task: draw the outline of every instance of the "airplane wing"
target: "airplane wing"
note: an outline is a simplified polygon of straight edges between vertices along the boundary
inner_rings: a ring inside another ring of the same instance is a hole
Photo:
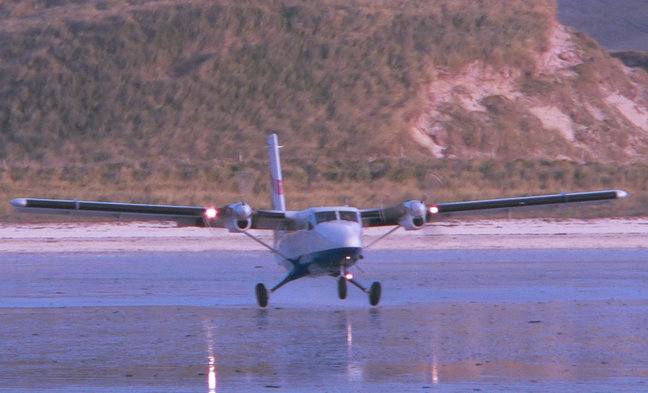
[[[233,230],[259,229],[286,230],[292,229],[296,225],[294,221],[286,216],[285,212],[281,211],[262,210],[252,211],[249,206],[240,203],[224,206],[220,208],[187,206],[121,203],[69,200],[18,198],[11,201],[12,206],[18,212],[53,214],[124,219],[164,221],[176,221],[180,226],[217,227],[227,228]],[[241,205],[247,207],[241,209]]]
[[[606,202],[627,197],[627,192],[620,190],[572,193],[499,199],[444,203],[425,206],[421,201],[410,201],[394,206],[383,208],[361,210],[363,225],[367,227],[397,225],[402,225],[407,229],[417,229],[437,216],[446,217],[453,215],[478,214],[506,211],[510,209],[529,208],[539,208],[567,204],[592,204]]]

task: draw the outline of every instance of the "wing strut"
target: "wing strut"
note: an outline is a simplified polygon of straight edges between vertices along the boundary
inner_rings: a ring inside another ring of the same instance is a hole
[[[244,234],[253,240],[270,250],[271,252],[276,254],[280,256],[288,261],[294,265],[296,265],[296,261],[288,257],[280,251],[277,249],[269,245],[257,237],[251,234],[246,231],[242,231],[240,232]]]
[[[385,238],[397,230],[401,227],[401,225],[397,225],[386,233],[377,239],[373,241],[368,245],[365,247],[363,248],[366,249],[367,249]]]

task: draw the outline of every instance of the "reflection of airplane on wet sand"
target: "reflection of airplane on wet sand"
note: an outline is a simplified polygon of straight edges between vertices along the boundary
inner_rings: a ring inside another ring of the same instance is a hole
[[[272,181],[272,210],[254,210],[245,201],[227,205],[219,208],[78,201],[22,198],[15,199],[10,203],[19,212],[66,214],[156,220],[175,220],[182,226],[219,227],[226,228],[231,232],[243,233],[272,251],[289,272],[285,278],[268,291],[262,283],[256,285],[257,302],[262,308],[268,304],[269,295],[288,282],[302,277],[326,275],[338,278],[338,294],[341,299],[346,298],[348,281],[369,295],[370,305],[377,305],[381,295],[381,284],[374,281],[368,289],[355,280],[349,270],[359,259],[363,259],[363,251],[401,227],[407,230],[417,230],[423,228],[425,224],[441,217],[456,214],[480,213],[514,208],[555,205],[570,203],[596,203],[627,197],[627,192],[615,190],[461,202],[427,205],[421,201],[412,200],[390,207],[362,209],[347,206],[327,207],[316,207],[298,211],[286,211],[277,136],[273,133],[269,138],[270,165]],[[394,227],[363,249],[362,243],[362,227],[391,226]],[[274,231],[274,244],[270,245],[250,233],[250,229]]]

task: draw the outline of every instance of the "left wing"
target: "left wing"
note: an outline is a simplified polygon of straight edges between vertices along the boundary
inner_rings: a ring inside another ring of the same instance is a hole
[[[261,210],[253,211],[249,205],[240,202],[218,208],[210,207],[140,204],[68,200],[18,198],[11,201],[12,205],[17,212],[56,214],[127,219],[166,221],[176,221],[180,226],[217,227],[227,228],[233,231],[241,231],[249,229],[270,229],[289,230],[296,226],[295,221],[287,217],[285,212],[281,211]]]
[[[504,211],[514,208],[545,207],[566,204],[589,204],[606,202],[627,197],[628,193],[621,190],[608,190],[603,191],[572,193],[499,199],[446,203],[436,204],[427,206],[422,202],[414,200],[402,203],[398,205],[379,209],[369,209],[361,210],[363,225],[367,227],[379,226],[400,225],[408,229],[420,229],[425,223],[431,221],[434,216],[448,216],[458,214],[482,214],[488,212]]]

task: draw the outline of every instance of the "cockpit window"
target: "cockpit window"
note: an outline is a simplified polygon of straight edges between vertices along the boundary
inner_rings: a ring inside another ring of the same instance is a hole
[[[356,212],[350,211],[339,211],[341,221],[342,220],[356,222],[358,222],[358,216]]]
[[[316,212],[315,214],[315,218],[316,224],[323,223],[321,222],[333,221],[337,220],[337,216],[335,211],[323,211],[321,212]]]

